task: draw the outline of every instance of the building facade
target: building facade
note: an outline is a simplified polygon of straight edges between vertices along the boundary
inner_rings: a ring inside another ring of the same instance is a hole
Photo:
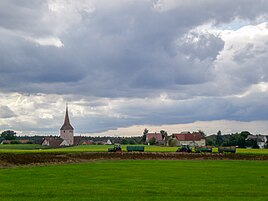
[[[202,136],[202,134],[198,132],[192,132],[194,133],[187,132],[183,132],[178,134],[174,133],[173,136],[173,137],[176,141],[176,146],[180,146],[185,144],[191,146],[206,146],[206,140],[204,136]]]

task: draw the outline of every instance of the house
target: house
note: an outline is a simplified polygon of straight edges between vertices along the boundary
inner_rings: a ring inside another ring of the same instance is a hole
[[[110,139],[108,139],[106,143],[106,145],[112,145],[112,143]]]
[[[42,142],[41,145],[44,146],[48,146],[56,148],[62,146],[68,146],[68,143],[63,139],[59,137],[53,136],[47,136],[45,137],[44,137]]]
[[[206,140],[204,136],[199,132],[195,132],[191,133],[189,132],[182,132],[180,133],[176,133],[172,134],[173,138],[177,141],[176,144],[178,146],[182,146],[180,145],[186,144],[190,146],[205,146],[206,144]]]
[[[92,145],[94,142],[91,140],[84,140],[80,143],[83,145]]]
[[[164,144],[164,139],[163,141],[162,134],[160,133],[147,133],[146,138],[146,143],[148,144],[151,142],[149,141],[155,139],[155,144],[161,145]]]
[[[18,145],[18,143],[21,144],[26,144],[32,141],[28,140],[4,140],[0,143],[3,144],[12,144],[12,142],[17,142]]]
[[[257,141],[257,143],[258,147],[262,149],[266,147],[264,146],[267,146],[267,140],[268,142],[267,136],[263,135],[248,135],[246,139],[244,140],[250,140]]]
[[[11,142],[11,140],[2,140],[1,144],[10,144]]]

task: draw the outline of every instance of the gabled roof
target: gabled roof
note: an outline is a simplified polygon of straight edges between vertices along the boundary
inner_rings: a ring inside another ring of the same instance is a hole
[[[173,134],[174,138],[175,138],[180,141],[200,141],[200,140],[205,138],[198,132],[193,132],[192,134],[190,133],[184,134],[186,133]]]
[[[258,142],[266,142],[267,137],[263,135],[248,135],[246,139],[247,140],[254,140]]]
[[[146,138],[147,142],[148,141],[153,138],[157,139],[156,140],[156,141],[160,141],[163,140],[162,135],[161,133],[147,133]]]
[[[41,143],[42,145],[44,141],[48,141],[49,142],[49,146],[52,147],[60,147],[60,145],[63,141],[63,139],[58,137],[49,136],[45,136],[47,137],[44,137],[43,142]]]
[[[60,130],[74,130],[74,129],[70,123],[68,112],[68,106],[66,106],[66,111],[64,123],[62,126]]]

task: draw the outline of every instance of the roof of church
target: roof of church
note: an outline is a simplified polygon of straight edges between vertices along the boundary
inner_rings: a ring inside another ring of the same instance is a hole
[[[73,130],[74,129],[70,123],[68,112],[68,106],[66,106],[66,111],[64,123],[61,128],[60,130]]]

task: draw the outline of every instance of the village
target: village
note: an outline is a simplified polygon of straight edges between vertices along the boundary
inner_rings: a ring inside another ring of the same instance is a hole
[[[124,144],[129,144],[131,145],[140,144],[162,146],[175,147],[179,147],[183,145],[187,145],[191,147],[218,146],[234,146],[242,148],[261,148],[259,149],[267,148],[267,141],[268,137],[264,135],[253,135],[246,131],[230,135],[221,135],[221,131],[218,131],[217,135],[207,136],[201,130],[192,132],[188,131],[184,131],[176,133],[169,135],[166,131],[162,130],[159,132],[150,132],[145,128],[142,135],[139,137],[111,137],[107,136],[103,137],[98,137],[78,136],[74,135],[74,128],[71,124],[69,114],[68,107],[66,104],[66,109],[65,113],[64,122],[60,129],[60,136],[36,136],[32,137],[26,136],[15,137],[15,132],[8,130],[3,132],[0,139],[0,144],[37,144],[54,148],[83,145],[101,145]],[[7,138],[13,135],[13,139]]]

